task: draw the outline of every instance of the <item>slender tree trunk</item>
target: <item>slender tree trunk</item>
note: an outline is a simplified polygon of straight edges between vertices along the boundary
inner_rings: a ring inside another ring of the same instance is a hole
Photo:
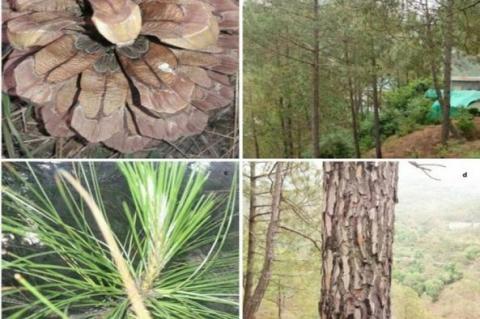
[[[244,311],[249,299],[251,298],[253,286],[254,268],[255,242],[255,232],[256,224],[255,220],[256,216],[256,194],[257,190],[256,183],[256,162],[250,162],[250,202],[248,224],[248,237],[247,258],[247,262],[245,278],[243,303]]]
[[[372,100],[373,98],[374,118],[374,132],[376,151],[376,158],[382,158],[381,141],[380,130],[380,126],[379,111],[380,105],[378,91],[378,80],[376,68],[377,68],[376,60],[374,51],[373,53],[371,63],[372,61],[372,88],[373,92]]]
[[[438,79],[438,74],[436,62],[435,58],[436,50],[435,45],[433,41],[433,32],[432,27],[433,21],[430,13],[429,4],[428,0],[425,0],[424,4],[424,8],[426,24],[426,36],[425,41],[428,47],[430,58],[430,66],[432,78],[434,89],[438,98],[438,100],[443,111],[444,101],[443,96],[440,87]]]
[[[285,111],[286,109],[285,116],[286,120],[287,142],[289,151],[288,154],[287,158],[293,157],[295,156],[294,151],[294,146],[292,121],[292,116],[293,114],[291,106],[290,98],[287,98],[287,102],[285,105]],[[290,55],[290,46],[288,40],[285,45],[286,55],[288,58]],[[287,37],[290,37],[289,33],[289,29],[288,24],[286,27]],[[287,63],[288,65],[288,60]]]
[[[313,157],[318,159],[320,156],[320,88],[320,59],[319,55],[320,51],[320,31],[318,26],[319,14],[319,0],[314,0],[314,21],[315,25],[314,30],[313,58],[312,75],[313,95],[312,112],[312,129]]]
[[[283,309],[284,299],[282,287],[280,282],[279,280],[278,287],[277,301],[278,313],[278,319],[282,319],[283,315]]]
[[[263,265],[257,285],[251,297],[245,302],[243,315],[244,319],[255,319],[255,314],[258,310],[271,278],[272,265],[274,258],[274,245],[276,234],[278,230],[278,225],[280,213],[280,204],[283,185],[283,163],[279,162],[276,165],[276,169],[273,190],[271,208],[271,216],[267,231],[265,245],[265,253]]]
[[[292,109],[291,104],[289,101],[286,106],[287,113],[286,126],[287,133],[287,137],[289,152],[289,157],[294,157],[295,152],[294,141],[293,132]]]
[[[255,119],[255,116],[253,111],[252,109],[250,113],[251,119],[252,131],[253,137],[255,156],[255,158],[260,158],[260,152],[257,134]]]
[[[454,0],[447,0],[446,7],[445,28],[444,32],[445,36],[444,45],[444,100],[442,112],[443,114],[442,129],[441,140],[442,144],[446,145],[448,141],[449,134],[452,126],[450,119],[450,113],[451,73],[452,65],[451,67],[452,59],[453,35],[453,15]]]
[[[429,49],[430,61],[430,66],[434,88],[442,111],[442,125],[441,140],[442,144],[446,145],[449,137],[449,131],[457,137],[458,133],[451,122],[450,115],[451,70],[453,41],[453,0],[448,0],[446,7],[445,27],[444,36],[444,54],[443,65],[444,63],[443,95],[440,87],[439,80],[438,71],[436,63],[435,56],[437,50],[433,41],[433,32],[432,27],[433,21],[429,6],[429,1],[425,0],[423,4],[424,8],[426,23],[426,34],[425,41]]]
[[[296,128],[296,141],[297,145],[296,152],[296,157],[301,159],[303,151],[302,134],[302,131],[305,129],[299,123],[301,122],[297,120]]]
[[[279,111],[278,113],[281,126],[282,130],[282,140],[284,157],[287,158],[289,157],[289,147],[288,138],[287,125],[286,116],[288,116],[285,111],[284,102],[283,96],[279,98],[279,103],[278,107]]]
[[[358,85],[358,81],[356,81],[355,88],[355,92],[356,104],[357,114],[359,114],[361,119],[364,119],[365,117],[363,103],[363,92],[359,84]]]
[[[393,237],[394,223],[394,208],[397,201],[398,162],[324,162],[324,187],[326,207],[323,213],[322,254],[323,277],[319,311],[321,319],[391,319],[391,303],[390,299]]]
[[[345,40],[345,58],[347,66],[347,74],[348,82],[349,96],[351,112],[352,120],[352,132],[356,157],[361,158],[358,133],[357,117],[356,102],[355,104],[354,92],[351,67],[352,63],[349,54],[348,42]]]

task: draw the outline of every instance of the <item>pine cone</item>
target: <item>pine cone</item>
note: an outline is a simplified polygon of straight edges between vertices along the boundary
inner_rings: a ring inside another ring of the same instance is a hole
[[[38,106],[46,129],[52,136],[64,137],[78,134],[91,143],[102,143],[123,153],[135,152],[150,146],[161,140],[173,141],[181,137],[202,133],[207,124],[209,111],[229,105],[233,101],[234,89],[230,76],[236,73],[238,66],[238,6],[236,0],[2,0],[5,41],[14,47],[4,63],[4,91]]]

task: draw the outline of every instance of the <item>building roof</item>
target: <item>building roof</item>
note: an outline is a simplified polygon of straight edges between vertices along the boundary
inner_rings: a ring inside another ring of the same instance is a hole
[[[480,82],[480,76],[452,76],[451,80],[453,81],[462,82]]]
[[[452,61],[452,80],[457,81],[480,81],[480,56],[468,56],[463,54],[459,52],[455,52]]]

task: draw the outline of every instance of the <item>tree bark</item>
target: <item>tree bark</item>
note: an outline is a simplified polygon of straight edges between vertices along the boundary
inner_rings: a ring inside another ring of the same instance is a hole
[[[257,189],[256,184],[256,162],[250,162],[250,202],[248,224],[248,236],[247,259],[247,264],[246,269],[244,291],[243,306],[245,312],[248,301],[251,297],[252,293],[254,270],[255,241],[255,231],[256,225],[255,221],[256,209],[256,193]]]
[[[313,91],[312,116],[312,129],[313,157],[318,159],[320,156],[320,93],[320,59],[319,55],[320,51],[320,31],[318,26],[319,14],[319,0],[314,0],[314,21],[315,25],[314,30],[314,35],[313,40],[314,42],[312,54],[313,53],[312,79]]]
[[[253,294],[244,304],[244,311],[243,315],[244,319],[254,319],[270,281],[272,273],[272,265],[274,258],[274,245],[276,234],[278,230],[278,226],[280,213],[280,204],[283,185],[283,163],[279,162],[276,165],[275,177],[274,181],[271,208],[271,218],[267,230],[265,246],[265,252],[263,265],[257,285]]]
[[[324,186],[326,207],[323,213],[322,256],[323,277],[319,312],[322,319],[391,319],[391,305],[390,298],[394,217],[394,208],[397,201],[398,162],[324,162]]]

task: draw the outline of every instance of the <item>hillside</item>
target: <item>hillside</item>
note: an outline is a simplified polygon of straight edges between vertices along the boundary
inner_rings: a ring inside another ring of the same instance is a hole
[[[394,261],[394,282],[393,297],[394,319],[477,319],[480,312],[480,284],[477,279],[480,275],[480,227],[474,227],[480,220],[480,205],[477,184],[479,175],[475,171],[475,162],[465,161],[460,163],[450,162],[443,162],[447,167],[437,167],[431,172],[438,180],[432,180],[407,163],[402,163],[399,185],[399,202],[396,208],[397,216],[395,226]],[[469,178],[462,177],[462,172],[469,172]],[[425,162],[439,164],[440,161],[429,160]]]
[[[476,139],[472,141],[468,141],[464,139],[451,139],[449,148],[443,148],[440,142],[441,125],[430,125],[404,136],[391,136],[384,141],[382,147],[383,157],[386,158],[470,158],[476,158],[480,157],[480,139]],[[480,118],[475,118],[474,121],[476,127],[477,135],[480,130]],[[376,151],[372,150],[367,153],[365,157],[374,157]]]

